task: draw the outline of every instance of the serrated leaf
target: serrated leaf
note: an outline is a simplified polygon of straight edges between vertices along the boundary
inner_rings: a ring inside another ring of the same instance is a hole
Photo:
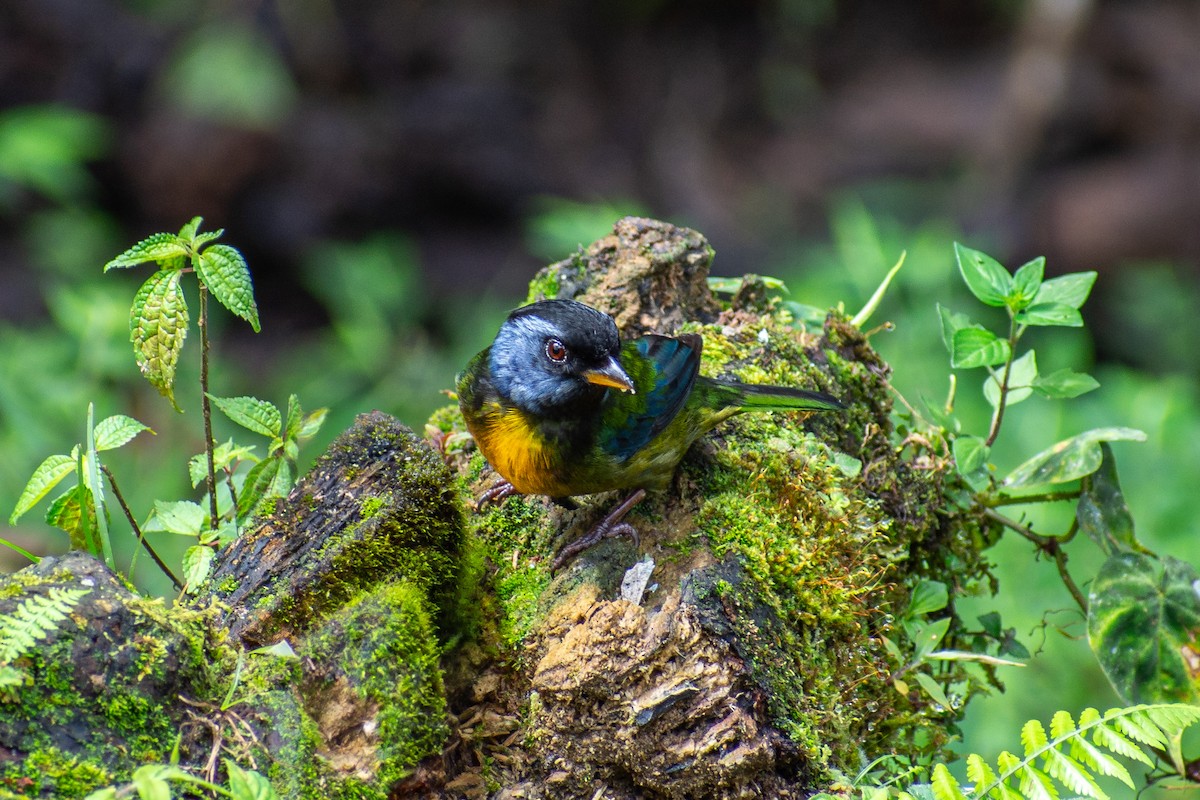
[[[130,267],[148,262],[162,262],[187,255],[187,249],[183,241],[178,236],[168,233],[156,233],[139,242],[107,263],[104,267],[104,273],[114,268],[121,268]]]
[[[184,589],[185,593],[195,593],[200,586],[207,580],[216,551],[210,546],[199,544],[188,547],[185,551],[182,559],[185,585]]]
[[[1033,304],[1016,314],[1015,319],[1018,323],[1031,326],[1046,326],[1083,327],[1083,320],[1081,314],[1076,308],[1063,303],[1046,303],[1042,302]]]
[[[237,518],[240,523],[245,521],[252,515],[259,505],[268,495],[278,476],[282,460],[277,457],[270,457],[264,459],[253,466],[247,474],[238,498],[237,509]]]
[[[205,245],[221,237],[226,231],[222,228],[215,231],[195,234],[191,239],[193,251],[199,251]]]
[[[179,410],[173,395],[173,386],[179,353],[187,336],[189,319],[185,297],[180,287],[180,272],[176,270],[160,270],[150,277],[138,291],[131,312],[130,335],[139,369],[148,381]]]
[[[288,399],[286,417],[286,422],[281,438],[286,441],[295,439],[298,434],[303,421],[303,412],[296,394],[291,394]]]
[[[103,451],[121,447],[143,431],[154,433],[152,429],[135,419],[125,415],[113,415],[97,423],[94,430],[95,444],[96,451]]]
[[[1015,311],[1019,311],[1031,305],[1041,286],[1044,273],[1045,257],[1038,257],[1022,265],[1013,276],[1013,291],[1009,306]]]
[[[95,539],[96,521],[96,509],[90,492],[84,484],[80,483],[54,500],[47,510],[45,518],[47,523],[67,533],[72,549],[84,550],[99,558],[103,554]]]
[[[1050,736],[1055,739],[1061,738],[1073,733],[1076,729],[1075,723],[1070,713],[1064,710],[1060,710],[1053,715],[1050,725]]]
[[[282,417],[278,408],[271,403],[247,396],[225,398],[209,394],[209,399],[231,420],[241,426],[272,439],[281,437]]]
[[[278,800],[278,796],[269,781],[263,776],[257,772],[242,769],[230,759],[224,759],[225,764],[229,779],[229,787],[232,800]]]
[[[1053,399],[1067,399],[1076,397],[1091,391],[1099,387],[1098,381],[1088,374],[1076,372],[1068,368],[1063,368],[1047,375],[1040,375],[1034,380],[1032,385],[1034,390],[1045,397]]]
[[[189,501],[166,501],[156,500],[154,504],[156,527],[149,527],[148,530],[160,530],[174,534],[197,537],[208,524],[208,515],[199,504]]]
[[[24,488],[12,513],[9,518],[10,525],[15,525],[18,519],[44,498],[63,478],[76,470],[76,459],[66,455],[53,455],[46,458],[35,470]]]
[[[226,442],[215,446],[213,454],[214,458],[214,470],[221,471],[235,462],[252,456],[255,446],[237,446],[231,438]],[[189,460],[189,475],[194,489],[207,478],[207,454],[202,452],[193,456]]]
[[[994,259],[986,254],[955,242],[954,246],[957,263],[963,279],[974,296],[986,305],[998,307],[1004,306],[1013,293],[1013,279],[1009,272]]]
[[[1146,434],[1139,430],[1121,427],[1109,427],[1090,430],[1056,444],[1029,459],[1015,469],[1003,481],[1004,487],[1015,488],[1067,482],[1081,478],[1098,470],[1102,460],[1101,442],[1120,441],[1145,441]]]
[[[1111,447],[1104,441],[1100,446],[1102,456],[1099,468],[1084,479],[1081,493],[1076,509],[1076,518],[1080,528],[1109,555],[1121,551],[1146,551],[1136,539],[1132,514],[1125,501],[1121,488]]]
[[[1009,388],[1007,393],[1006,406],[1012,406],[1017,404],[1032,396],[1031,384],[1037,379],[1037,369],[1035,351],[1030,350],[1012,362],[1008,383]],[[984,383],[984,396],[988,403],[994,408],[998,407],[1000,395],[999,381],[1003,378],[999,374],[992,374]]]
[[[951,346],[951,365],[955,368],[972,368],[1002,364],[1009,359],[1011,351],[1008,341],[981,327],[973,326],[957,330],[953,335]]]
[[[196,233],[203,221],[203,217],[199,216],[195,216],[187,223],[181,227],[178,236],[181,240],[188,241],[192,241],[196,238]]]
[[[948,602],[948,592],[945,582],[931,580],[921,580],[913,590],[905,616],[912,618],[945,608]]]
[[[199,277],[220,303],[237,316],[249,322],[256,333],[260,331],[258,312],[253,293],[253,287],[248,267],[241,253],[230,245],[216,244],[205,249],[194,262]]]
[[[1052,303],[1060,303],[1076,309],[1080,308],[1086,300],[1098,275],[1094,270],[1084,272],[1072,273],[1044,281],[1038,291],[1033,304]]]
[[[1200,577],[1190,564],[1168,557],[1160,559],[1141,553],[1122,552],[1111,556],[1102,567],[1091,586],[1088,614],[1088,641],[1105,674],[1119,695],[1129,703],[1150,702],[1171,702],[1200,703],[1200,601],[1195,588]],[[1135,719],[1121,724],[1122,731],[1140,740]]]

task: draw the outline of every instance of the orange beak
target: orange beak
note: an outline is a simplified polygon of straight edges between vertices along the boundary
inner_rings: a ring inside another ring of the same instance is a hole
[[[581,374],[588,382],[593,384],[617,389],[626,392],[635,393],[635,389],[631,380],[615,358],[610,357],[607,363],[599,368],[585,371]]]

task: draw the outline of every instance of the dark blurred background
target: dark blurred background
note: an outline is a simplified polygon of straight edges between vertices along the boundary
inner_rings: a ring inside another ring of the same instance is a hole
[[[864,0],[521,2],[92,0],[5,0],[0,9],[0,505],[6,515],[38,462],[81,441],[88,402],[98,417],[131,413],[157,430],[109,457],[139,516],[158,498],[196,497],[187,482],[186,457],[201,450],[194,340],[182,351],[179,416],[138,377],[128,344],[127,309],[146,269],[101,274],[102,265],[136,240],[199,215],[245,253],[254,277],[264,330],[258,336],[227,314],[215,312],[214,392],[331,407],[330,421],[304,462],[361,411],[382,407],[419,430],[468,356],[486,344],[537,268],[604,234],[624,212],[652,215],[697,228],[715,245],[715,273],[781,276],[802,303],[857,309],[904,249],[909,260],[878,315],[897,328],[872,340],[896,367],[895,386],[912,400],[945,398],[948,367],[933,310],[935,300],[974,313],[953,268],[952,240],[988,251],[1011,268],[1045,254],[1050,275],[1095,268],[1102,275],[1084,314],[1089,328],[1035,339],[1043,372],[1066,365],[1095,372],[1103,389],[1073,403],[1030,402],[1012,410],[995,459],[1008,469],[1055,440],[1102,423],[1146,429],[1149,443],[1117,447],[1142,539],[1186,557],[1200,503],[1194,490],[1200,422],[1196,401],[1200,243],[1200,5],[1195,2]],[[1030,571],[1030,554],[1017,543],[997,550],[998,562],[1013,561],[1022,596],[983,600],[1051,651],[1014,683],[1039,715],[1038,696],[1065,690],[1056,662],[1073,663],[1071,685],[1090,703],[1108,691],[1071,621],[1044,612],[1070,605],[1051,567]],[[66,538],[40,521],[38,508],[4,535],[39,554],[63,551]],[[960,389],[960,414],[983,425],[987,414],[974,375]],[[996,729],[1015,732],[1025,710],[1010,702],[986,707]],[[135,575],[150,592],[170,589],[143,561]],[[7,569],[25,563],[5,549]],[[1088,552],[1072,559],[1087,574]],[[236,430],[219,422],[221,441]]]

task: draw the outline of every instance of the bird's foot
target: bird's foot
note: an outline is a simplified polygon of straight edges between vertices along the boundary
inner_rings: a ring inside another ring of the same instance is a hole
[[[475,510],[481,510],[489,503],[494,503],[498,504],[508,497],[519,493],[509,481],[501,479],[486,490],[475,500]]]
[[[622,520],[645,496],[645,490],[638,489],[620,504],[589,532],[563,547],[556,557],[552,565],[552,570],[558,570],[571,558],[605,538],[626,535],[633,536],[635,547],[639,544],[637,531],[633,525]]]

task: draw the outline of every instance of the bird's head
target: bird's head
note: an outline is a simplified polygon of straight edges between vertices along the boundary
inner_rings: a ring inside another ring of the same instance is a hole
[[[584,304],[568,300],[545,300],[512,311],[502,326],[490,348],[489,365],[492,382],[496,389],[520,408],[531,413],[550,415],[568,411],[581,402],[597,400],[607,388],[633,393],[635,387],[619,361],[620,343],[617,328],[611,317]]]

